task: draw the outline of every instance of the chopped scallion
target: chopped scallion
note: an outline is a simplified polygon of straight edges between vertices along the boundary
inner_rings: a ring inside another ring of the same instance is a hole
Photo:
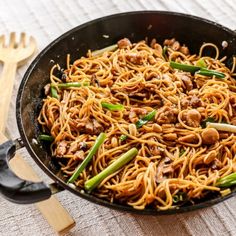
[[[215,128],[217,130],[229,132],[236,133],[236,126],[234,125],[227,124],[223,123],[216,123],[208,122],[206,123],[207,127],[211,128]]]
[[[211,70],[209,70],[205,68],[198,66],[190,65],[186,64],[178,63],[172,61],[171,60],[170,65],[172,68],[177,69],[188,72],[195,73],[200,75],[209,76],[215,76],[217,78],[224,78],[225,76],[225,74],[217,71]]]
[[[236,185],[236,173],[231,173],[233,174],[230,174],[221,178],[216,182],[216,186],[220,187],[221,188],[230,187],[234,185]]]
[[[106,137],[105,133],[100,133],[100,134],[97,138],[94,144],[86,157],[83,161],[78,167],[74,173],[70,178],[68,181],[68,183],[72,183],[77,179],[81,172],[85,169],[88,164],[92,159],[95,154],[99,148],[103,143]]]
[[[93,54],[91,55],[95,57],[98,56],[102,56],[104,52],[108,52],[115,51],[118,47],[118,45],[116,44],[112,45],[111,45],[102,49],[93,51],[91,54]]]
[[[87,191],[91,191],[98,186],[101,182],[103,180],[107,177],[115,172],[119,169],[123,167],[124,165],[130,161],[138,154],[138,150],[135,148],[133,148],[131,149],[122,155],[116,160],[106,168],[103,170],[98,174],[85,182],[85,188]]]
[[[108,109],[112,111],[120,111],[124,109],[124,106],[121,104],[114,104],[103,102],[101,102],[102,107]]]
[[[59,88],[65,88],[78,87],[85,86],[89,86],[89,83],[87,82],[82,82],[84,83],[78,82],[70,82],[66,83],[59,83],[55,85]]]
[[[139,119],[136,123],[136,127],[139,128],[140,128],[144,125],[149,121],[153,119],[155,117],[156,111],[157,110],[153,110],[153,111],[149,113],[141,119]]]
[[[51,142],[55,139],[50,135],[42,134],[38,136],[38,137],[40,141],[46,141]]]
[[[54,98],[58,99],[59,97],[57,91],[55,87],[51,85],[50,90],[51,88],[51,96]]]

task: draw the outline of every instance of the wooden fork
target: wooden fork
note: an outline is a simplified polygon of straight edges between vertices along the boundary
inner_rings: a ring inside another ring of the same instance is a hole
[[[26,38],[25,33],[21,34],[19,43],[17,45],[15,38],[15,33],[10,33],[10,41],[8,46],[5,45],[5,37],[0,35],[0,59],[4,64],[2,75],[0,78],[0,143],[1,143],[7,140],[3,132],[5,128],[9,105],[11,98],[15,75],[17,67],[25,62],[34,52],[36,48],[36,43],[33,37],[29,37],[29,42],[26,46]],[[75,226],[75,222],[73,218],[69,215],[68,211],[62,206],[55,196],[51,196],[51,198],[42,202],[36,203],[37,207],[48,222],[59,234],[65,233]],[[23,157],[16,153],[15,157],[10,160],[10,165],[14,172],[21,178],[36,181],[40,180],[32,168],[23,158]]]
[[[29,38],[29,41],[26,45],[26,37],[25,33],[21,33],[19,43],[16,42],[16,35],[14,31],[10,36],[9,44],[7,45],[5,41],[5,36],[3,35],[0,36],[0,59],[3,63],[3,69],[2,74],[0,78],[0,81],[3,86],[0,87],[0,132],[4,132],[11,98],[14,82],[17,67],[23,64],[32,56],[36,49],[36,43],[34,38],[32,37]]]

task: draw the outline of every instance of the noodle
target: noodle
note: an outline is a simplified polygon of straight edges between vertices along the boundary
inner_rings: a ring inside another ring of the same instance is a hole
[[[213,128],[204,127],[201,123],[210,118],[219,123],[225,122],[236,126],[236,80],[232,78],[236,64],[236,59],[233,57],[233,65],[231,70],[224,65],[225,58],[219,59],[220,51],[217,46],[211,43],[205,43],[201,47],[198,55],[191,55],[187,47],[172,39],[164,42],[167,47],[166,55],[163,55],[163,47],[153,40],[150,47],[146,41],[131,44],[128,39],[118,41],[118,49],[111,51],[103,51],[100,56],[98,51],[95,56],[90,50],[87,57],[81,57],[71,64],[69,54],[66,61],[67,67],[63,72],[59,65],[53,66],[50,73],[51,86],[57,90],[58,98],[46,91],[47,96],[43,101],[43,105],[39,115],[38,120],[44,132],[53,136],[54,140],[51,146],[52,156],[60,163],[65,179],[69,179],[86,156],[93,145],[99,133],[104,132],[107,138],[89,164],[74,182],[77,187],[83,188],[86,181],[103,170],[121,155],[134,146],[138,149],[138,155],[130,162],[104,179],[92,193],[98,197],[111,202],[116,202],[129,205],[140,210],[151,207],[161,210],[165,210],[203,198],[211,192],[218,194],[221,189],[215,185],[217,180],[236,171],[236,135],[230,132],[218,131]],[[207,69],[224,73],[225,79],[219,79],[214,75],[210,77],[196,73],[194,74],[171,68],[169,61],[190,65],[195,65],[201,58],[206,65]],[[138,129],[135,123],[154,109],[157,111],[154,118]],[[111,104],[121,104],[124,109],[115,111],[102,107],[103,102]],[[215,58],[203,56],[204,51],[210,47],[216,50]],[[82,85],[77,87],[60,88],[60,83],[78,82]],[[59,70],[62,76],[57,76]],[[121,140],[123,134],[125,139]]]

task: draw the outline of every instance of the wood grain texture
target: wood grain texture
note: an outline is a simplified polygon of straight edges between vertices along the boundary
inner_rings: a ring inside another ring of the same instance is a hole
[[[11,32],[10,37],[9,43],[6,47],[5,36],[0,36],[0,60],[4,62],[3,69],[1,74],[0,83],[0,93],[1,97],[0,102],[0,143],[6,140],[4,133],[13,89],[17,67],[25,62],[34,52],[36,48],[36,42],[31,36],[27,47],[25,40],[25,33],[21,34],[20,42],[16,45],[16,34]],[[74,221],[67,211],[66,211],[54,195],[51,198],[45,201],[37,203],[36,204],[37,207],[48,222],[53,228],[56,232],[60,233],[64,233],[69,231],[75,225]],[[10,162],[11,167],[15,173],[19,176],[24,179],[35,181],[40,181],[40,179],[31,167],[20,155],[16,154],[16,155]]]

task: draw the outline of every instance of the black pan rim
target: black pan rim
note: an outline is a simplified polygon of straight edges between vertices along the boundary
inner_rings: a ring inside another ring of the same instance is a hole
[[[213,25],[224,31],[226,31],[236,37],[236,32],[224,26],[213,21],[196,16],[188,14],[168,11],[160,11],[147,10],[143,11],[135,11],[119,13],[98,18],[75,27],[61,35],[49,44],[39,53],[30,65],[26,71],[21,82],[17,95],[16,102],[16,115],[18,128],[22,139],[24,143],[26,148],[30,155],[41,169],[51,178],[57,183],[64,188],[77,195],[82,198],[94,203],[118,210],[137,214],[150,215],[167,215],[171,214],[187,212],[207,207],[218,203],[223,201],[236,195],[236,192],[232,192],[232,193],[228,195],[223,197],[219,197],[200,203],[193,205],[180,207],[162,211],[155,209],[150,209],[138,210],[133,208],[129,206],[112,203],[106,201],[84,192],[80,192],[74,189],[68,185],[51,172],[41,161],[33,150],[29,141],[26,136],[21,119],[22,116],[21,111],[21,104],[22,96],[25,84],[33,70],[42,56],[46,54],[48,50],[59,42],[67,37],[71,34],[83,28],[100,21],[103,21],[118,17],[121,17],[125,15],[131,15],[138,14],[142,15],[147,14],[156,14],[176,16],[184,17],[188,19],[193,19],[197,21],[206,23],[210,25]]]

